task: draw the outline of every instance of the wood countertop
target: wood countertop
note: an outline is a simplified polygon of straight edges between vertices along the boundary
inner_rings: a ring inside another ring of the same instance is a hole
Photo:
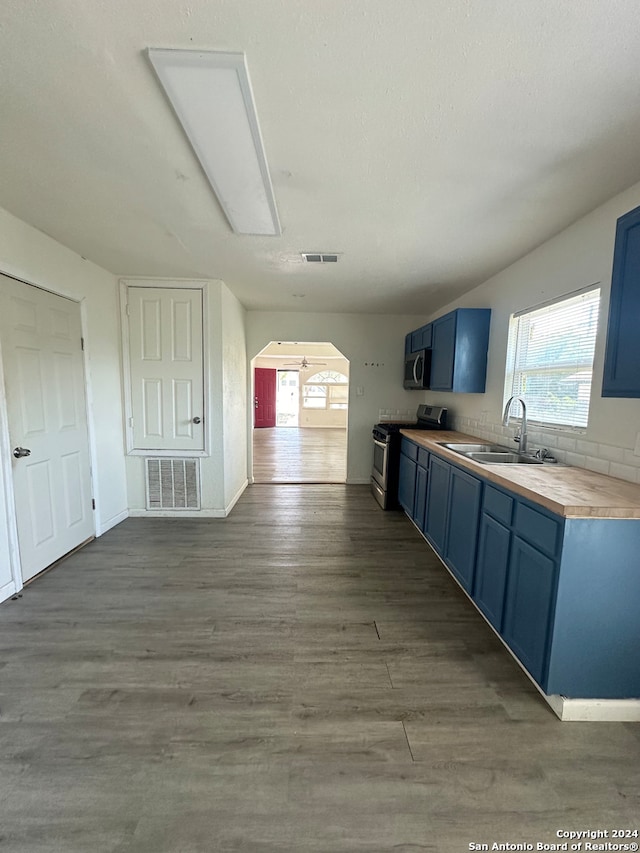
[[[568,518],[597,518],[640,519],[640,486],[629,482],[580,468],[553,464],[533,465],[493,465],[476,462],[456,452],[440,446],[439,442],[489,444],[485,440],[459,432],[415,430],[408,428],[399,432],[417,444],[464,469],[545,507],[555,513]]]

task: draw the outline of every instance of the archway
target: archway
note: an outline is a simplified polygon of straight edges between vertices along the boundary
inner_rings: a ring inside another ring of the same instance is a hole
[[[253,453],[253,481],[258,483],[346,483],[347,430],[349,398],[349,361],[331,342],[298,342],[272,341],[252,361],[252,370],[254,418],[252,431]]]

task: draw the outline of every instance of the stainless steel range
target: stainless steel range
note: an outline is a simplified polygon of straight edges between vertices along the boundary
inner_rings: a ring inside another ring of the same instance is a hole
[[[422,404],[418,407],[416,422],[383,422],[375,425],[372,432],[374,446],[371,491],[379,505],[386,510],[398,508],[398,479],[401,438],[400,429],[446,430],[447,409]]]

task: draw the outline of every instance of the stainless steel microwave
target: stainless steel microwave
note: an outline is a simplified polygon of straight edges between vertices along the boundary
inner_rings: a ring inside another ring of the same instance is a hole
[[[430,385],[431,357],[431,350],[421,350],[405,356],[404,377],[404,389],[428,389]]]

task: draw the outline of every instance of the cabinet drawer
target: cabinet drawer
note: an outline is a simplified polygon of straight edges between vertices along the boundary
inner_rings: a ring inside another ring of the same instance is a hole
[[[562,533],[562,525],[560,519],[553,518],[534,509],[523,503],[518,503],[516,507],[514,530],[520,536],[539,550],[553,556],[557,553]]]
[[[418,457],[418,446],[413,442],[408,439],[403,437],[401,444],[401,453],[407,456],[411,459],[416,461]]]
[[[514,499],[491,486],[487,485],[485,489],[484,496],[483,510],[499,521],[508,526],[511,526],[513,511]]]
[[[423,448],[418,448],[418,452],[417,459],[418,464],[426,468],[428,467],[429,459],[429,451]]]

